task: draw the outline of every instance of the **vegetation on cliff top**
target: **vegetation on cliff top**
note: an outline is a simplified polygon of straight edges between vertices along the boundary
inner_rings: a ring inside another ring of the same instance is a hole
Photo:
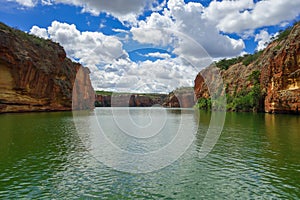
[[[263,51],[258,51],[253,54],[245,54],[245,55],[234,58],[226,59],[226,58],[219,61],[215,63],[217,67],[223,70],[226,70],[231,66],[238,63],[242,63],[243,65],[247,66],[251,63],[257,60],[261,55]]]
[[[32,42],[36,45],[45,48],[49,48],[53,42],[49,39],[44,39],[31,34],[26,33],[22,31],[17,28],[12,28],[8,26],[1,22],[0,23],[0,30],[8,31],[11,34],[18,37],[28,41]]]
[[[115,95],[133,95],[131,94],[137,95],[150,97],[161,96],[165,96],[168,94],[152,93],[140,93],[124,92],[114,92],[110,91],[98,90],[99,91],[95,91],[97,95],[110,96],[114,94]]]
[[[226,93],[226,97],[227,101],[226,110],[233,111],[247,111],[245,112],[253,111],[255,112],[263,110],[263,106],[264,102],[263,99],[265,94],[263,94],[260,83],[260,74],[261,74],[260,70],[253,70],[251,74],[248,78],[248,80],[250,83],[250,87],[245,86],[238,92],[236,92],[236,88],[233,94]],[[254,54],[249,54],[229,59],[223,59],[215,63],[217,67],[221,69],[226,71],[232,66],[239,63],[247,67],[248,65],[253,64],[257,64],[257,60],[261,57],[264,50],[255,52]],[[294,27],[290,26],[283,30],[279,31],[279,33],[271,39],[271,42],[276,42],[277,46],[274,47],[274,51],[275,50],[281,49],[280,42],[286,40],[290,34]],[[210,108],[218,109],[218,106],[214,106],[219,103],[210,99],[212,98],[208,98],[200,97],[195,107],[202,109],[212,109]],[[300,23],[300,22],[295,22],[294,26]]]
[[[122,92],[118,92],[106,91],[102,90],[100,91],[95,91],[97,96],[98,95],[101,99],[102,97],[102,102],[96,99],[95,102],[95,106],[98,107],[110,107],[111,105],[111,99],[112,95],[120,96],[124,96],[128,95],[129,96],[136,95],[140,97],[145,97],[152,100],[159,99],[161,99],[161,101],[165,101],[164,100],[167,96],[167,94],[151,93],[140,93]]]
[[[215,63],[217,67],[223,70],[226,70],[231,66],[238,63],[242,63],[243,65],[247,66],[252,63],[256,61],[261,55],[263,51],[262,49],[261,51],[257,51],[253,54],[245,54],[245,55],[229,59],[225,58]],[[270,42],[276,41],[279,42],[284,40],[287,39],[293,28],[293,26],[289,26],[284,30],[280,30],[277,35],[276,35],[272,37]],[[294,25],[298,24],[299,22],[295,22]]]
[[[236,92],[232,95],[231,95],[227,93],[226,96],[227,103],[226,108],[226,110],[231,111],[253,112],[261,111],[262,107],[262,99],[263,95],[261,91],[260,82],[260,71],[256,70],[252,72],[252,73],[248,78],[252,85],[250,88],[251,89],[243,88],[240,92]],[[225,110],[225,107],[218,102],[221,99],[212,100],[211,98],[207,98],[201,97],[203,98],[199,98],[195,107],[199,109],[209,110],[213,108],[217,110]]]
[[[110,96],[114,93],[111,91],[106,91],[100,90],[102,91],[95,91],[97,95]]]

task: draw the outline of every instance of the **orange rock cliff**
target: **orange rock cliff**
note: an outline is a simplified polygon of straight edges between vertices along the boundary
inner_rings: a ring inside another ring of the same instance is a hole
[[[75,63],[68,59],[64,50],[60,45],[49,40],[45,40],[11,28],[0,22],[0,109],[0,113],[7,112],[51,111],[59,111],[72,110],[72,104],[74,109],[92,109],[94,106],[94,100],[95,96],[89,76],[89,70],[77,63]]]
[[[260,110],[269,113],[300,113],[300,21],[291,28],[286,31],[278,38],[269,44],[262,52],[258,53],[258,58],[246,64],[242,61],[238,61],[231,65],[226,69],[219,70],[223,80],[223,84],[226,89],[226,94],[233,96],[239,93],[241,94],[243,90],[250,90],[254,87],[253,82],[250,81],[251,75],[255,71],[259,72],[259,83],[261,96],[260,105]],[[201,71],[197,76],[194,82],[195,83],[194,88],[196,99],[202,98],[206,99],[210,97],[207,87],[205,83],[204,76],[208,80],[214,80],[214,67],[211,66]]]

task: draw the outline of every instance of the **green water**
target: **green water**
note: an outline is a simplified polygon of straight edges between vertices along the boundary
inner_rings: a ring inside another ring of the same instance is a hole
[[[87,149],[84,138],[79,136],[75,126],[72,112],[42,113],[8,114],[0,115],[0,199],[32,198],[37,199],[72,199],[76,198],[89,199],[226,199],[300,199],[300,116],[292,115],[278,115],[243,113],[227,113],[225,125],[218,141],[208,156],[202,159],[199,158],[199,151],[210,120],[210,112],[200,112],[200,119],[191,112],[185,113],[185,124],[193,129],[199,125],[195,133],[195,140],[183,155],[171,165],[157,171],[149,173],[137,174],[118,171],[106,166],[93,157]],[[179,111],[168,110],[167,115],[170,119],[175,120],[183,114]],[[164,131],[172,130],[172,127],[165,127]],[[144,113],[138,112],[136,119]],[[106,118],[111,117],[106,113]],[[172,126],[172,122],[167,125]]]

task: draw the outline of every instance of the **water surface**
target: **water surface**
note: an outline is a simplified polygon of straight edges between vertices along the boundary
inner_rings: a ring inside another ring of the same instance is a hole
[[[300,198],[300,117],[295,115],[278,115],[243,113],[227,113],[225,125],[221,135],[216,145],[207,157],[200,159],[199,152],[209,124],[211,113],[202,111],[198,117],[193,111],[185,112],[178,110],[167,110],[167,115],[171,122],[162,130],[166,133],[169,129],[169,137],[174,133],[174,127],[184,114],[185,125],[195,129],[195,139],[189,148],[179,159],[169,166],[154,172],[140,174],[128,173],[115,170],[101,163],[90,154],[83,137],[78,134],[73,118],[72,112],[42,113],[7,114],[0,115],[0,199],[34,198],[47,199],[91,198],[112,199],[236,199],[255,199],[259,198],[268,199],[274,198],[295,199]],[[142,109],[136,110],[132,109],[131,114],[132,118],[143,126],[147,126],[148,120],[137,121],[144,118],[150,112]],[[101,119],[111,121],[111,117],[107,111],[99,109],[96,111],[103,114]],[[118,130],[114,124],[106,123],[106,130],[111,130],[113,136]],[[162,135],[157,142],[166,143],[171,139]],[[120,146],[123,140],[113,137]],[[124,143],[125,147],[137,150],[136,148]],[[158,118],[166,115],[157,115]]]

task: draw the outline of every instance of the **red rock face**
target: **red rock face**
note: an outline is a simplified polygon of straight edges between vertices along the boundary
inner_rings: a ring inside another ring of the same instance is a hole
[[[79,66],[76,75],[75,83],[73,83],[72,103],[72,109],[75,110],[84,110],[93,109],[94,107],[95,98],[95,94],[93,89],[91,85],[90,77],[89,76],[90,72],[88,68],[85,68],[81,66]]]
[[[261,74],[261,84],[263,87],[266,94],[265,101],[265,111],[272,113],[300,113],[300,26],[299,24],[295,26],[286,40],[270,44],[264,53],[264,62],[262,63]]]
[[[204,77],[209,77],[211,80],[212,76],[212,72],[211,74],[212,69],[213,68],[210,67],[206,68],[199,73],[198,74],[194,82],[195,83],[194,87],[195,95],[196,99],[198,99],[202,97],[207,98],[211,97],[210,96],[210,93],[209,93],[207,85],[205,80]]]
[[[96,98],[95,101],[98,102],[99,106],[104,107],[110,107],[111,105],[111,95],[101,95],[97,94],[95,98]]]
[[[14,30],[0,23],[0,112],[17,112],[40,111],[47,111],[72,110],[72,97],[74,100],[73,105],[75,109],[93,108],[94,102],[94,92],[89,77],[89,70],[76,63],[73,63],[70,59],[66,58],[66,54],[62,47],[55,43],[28,35],[20,31]],[[73,94],[73,85],[75,89]]]
[[[193,91],[178,91],[174,90],[176,91],[170,93],[163,104],[164,107],[181,108],[192,108],[195,104],[195,96]]]
[[[162,105],[163,101],[166,97],[166,95],[164,94],[147,95],[141,94],[120,94],[116,93],[112,95],[99,95],[101,94],[96,95],[96,100],[99,104],[102,107],[111,107],[109,106],[116,107],[150,107],[156,104],[158,105]]]
[[[289,35],[286,39],[280,41],[278,40],[273,42],[265,49],[260,57],[254,62],[247,66],[240,63],[231,66],[226,70],[222,70],[221,75],[223,79],[224,86],[226,87],[226,92],[231,95],[245,88],[251,88],[252,86],[248,78],[251,73],[255,70],[259,70],[261,72],[260,79],[261,91],[264,95],[264,111],[271,113],[300,113],[300,25],[299,23],[293,27],[293,28]],[[202,97],[207,98],[210,96],[207,86],[203,77],[208,80],[213,80],[214,78],[213,67],[208,67],[200,72],[195,79],[195,84],[194,88],[196,97],[198,99]]]

